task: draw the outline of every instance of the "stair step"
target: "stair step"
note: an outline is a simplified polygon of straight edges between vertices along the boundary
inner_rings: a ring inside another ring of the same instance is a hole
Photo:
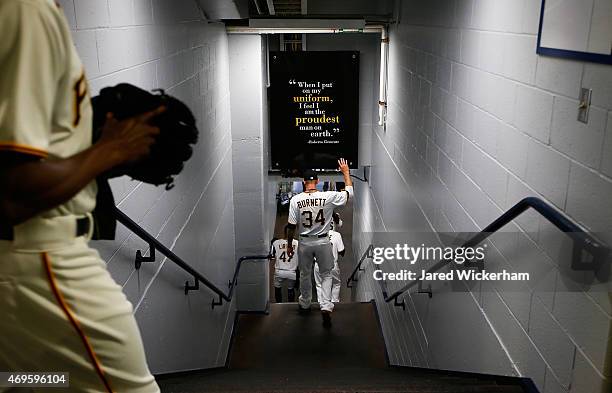
[[[269,315],[258,315],[254,314],[240,315],[235,333],[230,356],[230,368],[258,368],[273,369],[286,368],[289,361],[291,366],[305,370],[321,368],[358,367],[386,368],[385,346],[376,315],[376,311],[371,303],[341,303],[336,306],[332,318],[333,327],[329,329],[323,329],[320,313],[315,305],[308,315],[299,315],[296,304],[286,303],[284,304],[271,304]]]
[[[523,393],[522,389],[515,380],[499,377],[466,373],[457,373],[406,367],[389,367],[386,359],[384,343],[373,303],[339,303],[334,311],[332,329],[324,329],[321,325],[321,317],[316,307],[308,315],[299,315],[296,304],[271,304],[269,315],[245,314],[239,316],[229,357],[228,368],[159,377],[157,382],[164,393],[361,393]]]
[[[380,393],[385,392],[394,393],[399,392],[418,393],[522,393],[522,389],[515,385],[497,385],[494,380],[469,377],[464,378],[445,375],[436,376],[424,371],[420,376],[418,370],[388,369],[341,369],[310,369],[306,371],[294,369],[263,370],[259,369],[241,370],[221,370],[209,372],[195,373],[187,376],[168,378],[162,377],[159,381],[163,393],[180,393],[214,392],[235,393],[242,392],[265,393],[285,393],[289,392],[302,393],[330,393],[334,392],[353,393]]]
[[[495,385],[472,387],[462,386],[458,387],[454,386],[437,387],[433,386],[428,387],[404,385],[404,386],[382,388],[374,387],[369,388],[365,387],[358,388],[334,389],[300,388],[289,387],[278,389],[252,389],[230,390],[226,389],[222,390],[211,390],[207,388],[202,388],[202,390],[178,390],[164,389],[164,393],[236,393],[240,392],[261,393],[523,393],[522,389],[516,386],[499,386]]]

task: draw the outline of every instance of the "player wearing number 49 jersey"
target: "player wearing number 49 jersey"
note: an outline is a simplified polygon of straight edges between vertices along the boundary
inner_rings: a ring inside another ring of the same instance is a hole
[[[290,245],[297,231],[300,241],[298,252],[299,256],[300,278],[300,290],[299,305],[302,312],[310,309],[312,294],[311,274],[315,258],[318,264],[321,277],[321,295],[319,302],[325,328],[331,326],[331,313],[334,306],[331,299],[332,283],[331,272],[334,266],[334,258],[332,252],[332,247],[328,234],[335,208],[343,207],[354,193],[348,167],[347,161],[341,158],[338,162],[347,188],[342,191],[318,191],[316,187],[318,180],[316,173],[308,170],[304,175],[304,192],[291,198],[288,221],[288,241]],[[293,253],[292,246],[288,246],[289,254]]]
[[[288,300],[290,302],[294,302],[295,298],[295,292],[296,272],[298,265],[298,255],[288,255],[287,248],[288,243],[286,239],[277,239],[272,244],[272,250],[271,254],[275,261],[274,283],[275,293],[275,299],[276,303],[282,303],[282,287],[285,282],[287,284]],[[293,250],[298,249],[299,242],[297,240],[293,240],[292,245]],[[285,226],[285,236],[286,238],[288,228]]]

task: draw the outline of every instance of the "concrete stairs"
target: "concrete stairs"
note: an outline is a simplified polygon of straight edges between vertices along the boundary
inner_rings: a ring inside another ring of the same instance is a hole
[[[242,314],[238,316],[227,368],[174,374],[157,377],[163,393],[231,392],[274,393],[278,392],[315,393],[364,393],[403,392],[436,393],[507,393],[538,392],[522,386],[524,381],[516,378],[403,367],[390,367],[387,362],[384,342],[373,303],[339,303],[333,314],[333,326],[329,329],[323,329],[318,307],[314,306],[310,314],[304,315],[298,313],[296,304],[271,304],[269,315],[257,314]]]

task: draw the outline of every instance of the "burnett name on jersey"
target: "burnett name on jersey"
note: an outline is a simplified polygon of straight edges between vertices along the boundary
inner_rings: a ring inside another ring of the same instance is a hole
[[[299,209],[301,209],[307,207],[312,207],[325,206],[326,200],[326,198],[310,198],[312,199],[307,199],[300,201],[296,202]]]

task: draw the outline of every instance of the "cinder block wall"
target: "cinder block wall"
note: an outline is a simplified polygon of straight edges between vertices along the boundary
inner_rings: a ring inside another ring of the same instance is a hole
[[[265,237],[269,230],[267,226],[269,197],[274,200],[274,196],[268,196],[268,172],[267,145],[268,125],[265,77],[266,73],[265,39],[258,35],[233,34],[229,38],[231,106],[232,128],[232,158],[236,176],[233,178],[236,234],[236,252],[238,257],[249,255],[267,255],[269,248],[269,239]],[[269,297],[267,284],[269,274],[268,263],[257,262],[245,262],[241,271],[240,285],[237,292],[237,306],[240,311],[262,311],[266,309]]]
[[[146,89],[163,88],[188,104],[196,115],[201,134],[193,155],[171,191],[123,178],[112,180],[112,186],[118,207],[222,289],[226,289],[235,265],[234,240],[232,175],[227,40],[223,24],[203,21],[194,1],[187,0],[61,0],[61,4],[72,27],[74,40],[85,66],[93,96],[103,87],[123,82],[130,82]],[[234,313],[233,304],[211,309],[212,293],[205,288],[184,295],[183,288],[184,282],[193,278],[158,253],[156,263],[145,263],[139,271],[134,269],[135,250],[147,250],[146,244],[119,225],[116,240],[95,242],[112,275],[132,302],[144,341],[150,368],[156,373],[221,366],[225,361]]]
[[[525,196],[539,196],[591,231],[606,231],[604,239],[612,242],[612,66],[538,56],[535,52],[541,0],[448,0],[426,1],[401,0],[400,23],[391,27],[388,127],[376,129],[372,141],[371,188],[358,183],[354,223],[356,253],[361,254],[369,242],[366,231],[478,231]],[[434,288],[433,298],[418,294],[406,295],[407,310],[384,304],[378,283],[366,278],[359,281],[359,300],[377,299],[391,362],[397,364],[531,376],[542,392],[609,392],[612,373],[612,305],[609,289],[576,291],[574,284],[559,274],[559,266],[567,267],[569,254],[558,246],[564,235],[537,214],[530,212],[504,229],[505,233],[493,238],[488,267],[543,274],[544,279],[511,293],[498,286],[473,286],[469,291],[452,293],[442,287]],[[593,100],[588,125],[576,122],[579,87],[593,88]],[[372,265],[360,277],[371,277]],[[391,291],[400,284],[387,283]]]
[[[358,130],[359,134],[358,153],[358,165],[366,166],[371,164],[371,151],[372,127],[376,125],[378,121],[379,75],[380,51],[380,34],[369,34],[312,34],[307,36],[306,47],[308,51],[325,51],[354,50],[360,52],[359,86],[359,97]],[[316,8],[312,7],[311,3],[307,3],[313,13],[322,12],[326,4],[321,4]],[[351,9],[351,5],[346,4],[345,12]]]

